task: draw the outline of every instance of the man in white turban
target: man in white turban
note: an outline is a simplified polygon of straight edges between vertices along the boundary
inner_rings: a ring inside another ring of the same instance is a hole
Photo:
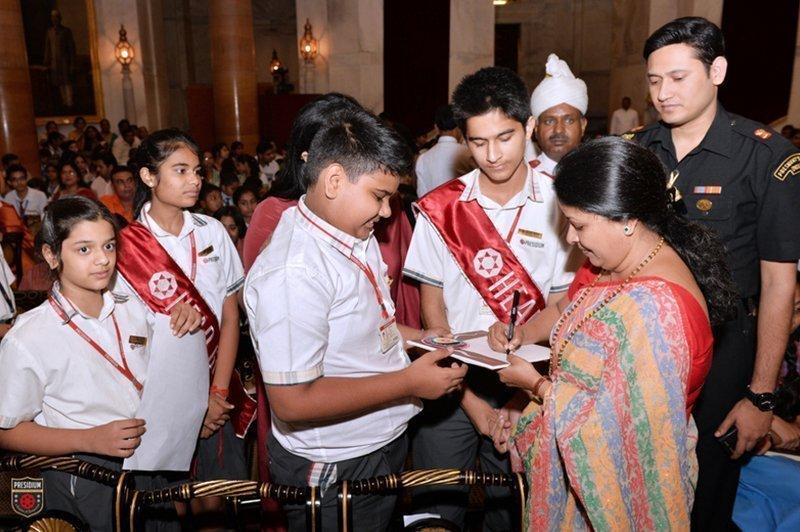
[[[575,77],[566,62],[558,58],[557,54],[549,54],[546,66],[546,76],[534,90],[531,97],[531,110],[536,122],[534,134],[541,151],[535,162],[530,162],[537,170],[552,176],[556,165],[561,158],[580,144],[587,125],[585,116],[588,106],[588,94],[585,82]]]

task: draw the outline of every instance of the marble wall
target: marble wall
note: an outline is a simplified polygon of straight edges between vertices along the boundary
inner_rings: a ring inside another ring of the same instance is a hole
[[[494,35],[495,13],[492,3],[487,0],[450,0],[450,24],[448,90],[450,95],[463,77],[485,66],[492,66],[494,62]]]

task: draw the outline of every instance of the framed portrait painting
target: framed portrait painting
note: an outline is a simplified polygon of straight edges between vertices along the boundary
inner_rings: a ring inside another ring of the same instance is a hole
[[[36,124],[41,125],[52,119],[60,124],[70,122],[77,116],[83,116],[88,122],[95,122],[103,116],[103,102],[99,63],[97,55],[97,32],[93,0],[23,0],[21,5]]]

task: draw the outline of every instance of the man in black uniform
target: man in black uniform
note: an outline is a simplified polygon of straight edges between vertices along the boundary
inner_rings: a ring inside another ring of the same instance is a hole
[[[717,101],[718,88],[725,78],[727,62],[724,56],[724,39],[719,28],[703,18],[689,17],[672,21],[650,35],[644,47],[650,95],[663,120],[625,135],[656,153],[670,172],[670,185],[676,188],[686,210],[686,216],[714,229],[726,247],[729,265],[740,295],[738,316],[715,329],[715,351],[711,369],[693,413],[700,433],[697,449],[700,470],[691,525],[697,530],[716,530],[732,528],[731,516],[741,464],[738,459],[770,431],[775,384],[790,328],[797,261],[800,257],[800,153],[787,140],[758,123],[727,112]],[[732,456],[716,439],[735,425],[739,435]]]

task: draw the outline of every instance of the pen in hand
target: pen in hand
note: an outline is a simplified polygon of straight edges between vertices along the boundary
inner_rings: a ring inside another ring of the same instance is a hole
[[[516,322],[518,311],[520,296],[520,292],[516,289],[513,294],[512,308],[511,308],[509,324],[506,335],[509,342],[510,342],[514,335],[515,322]],[[506,355],[510,355],[510,349],[506,349]]]

